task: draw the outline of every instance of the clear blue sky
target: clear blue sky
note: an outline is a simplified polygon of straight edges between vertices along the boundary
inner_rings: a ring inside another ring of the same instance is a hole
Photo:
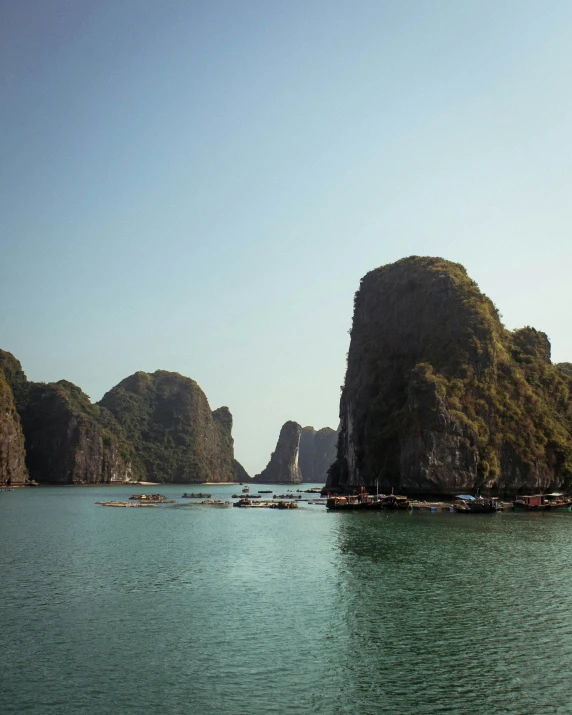
[[[354,293],[367,270],[411,254],[438,255],[462,263],[499,308],[509,329],[529,324],[549,333],[555,361],[572,360],[570,320],[572,259],[572,3],[567,0],[450,0],[446,1],[232,0],[6,0],[0,3],[0,301],[0,347],[15,353],[33,381],[72,380],[95,399],[135,370],[173,369],[198,381],[214,408],[226,403],[234,414],[236,455],[251,474],[264,468],[283,421],[336,427]]]

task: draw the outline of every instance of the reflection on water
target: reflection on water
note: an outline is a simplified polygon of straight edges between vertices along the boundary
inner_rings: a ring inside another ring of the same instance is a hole
[[[571,514],[508,514],[471,516],[451,514],[328,514],[319,506],[284,512],[230,509],[107,509],[95,506],[95,500],[129,496],[118,488],[22,491],[0,501],[1,569],[0,596],[5,616],[0,641],[3,665],[0,710],[3,714],[189,713],[262,715],[266,713],[517,713],[521,715],[569,711],[566,686],[572,650]],[[228,498],[234,487],[208,487],[214,498]],[[181,497],[180,487],[161,488],[171,498]]]
[[[392,513],[340,520],[338,541],[343,560],[344,584],[340,592],[340,602],[349,633],[346,655],[348,670],[344,678],[349,687],[341,690],[346,711],[351,701],[359,701],[365,711],[394,713],[481,712],[526,713],[569,712],[568,675],[572,657],[572,579],[569,568],[572,557],[570,514],[429,515]]]

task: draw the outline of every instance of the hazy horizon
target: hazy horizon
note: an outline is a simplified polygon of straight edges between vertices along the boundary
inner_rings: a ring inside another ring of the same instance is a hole
[[[530,325],[549,334],[554,362],[572,361],[572,336],[567,324],[572,245],[568,232],[572,217],[569,127],[572,103],[567,87],[572,68],[572,4],[565,2],[340,2],[293,1],[289,3],[105,0],[95,3],[33,0],[2,5],[0,29],[2,160],[1,186],[0,347],[16,355],[31,381],[73,381],[95,400],[134,371],[171,370],[193,378],[205,392],[212,410],[226,404],[233,414],[236,457],[252,475],[265,467],[284,421],[336,429],[355,290],[366,272],[409,255],[434,255],[460,263],[497,306],[508,329]]]

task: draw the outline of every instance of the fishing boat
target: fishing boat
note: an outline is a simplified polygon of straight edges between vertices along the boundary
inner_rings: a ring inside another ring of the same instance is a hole
[[[408,509],[410,504],[409,500],[407,496],[397,495],[392,494],[381,498],[381,504],[382,508],[387,509],[396,509],[403,510]]]
[[[553,493],[545,495],[545,504],[547,509],[569,509],[572,503],[571,498],[563,493]]]
[[[375,510],[383,508],[381,499],[367,495],[359,494],[361,495],[335,496],[329,497],[326,502],[326,506],[329,511],[336,511]]]
[[[486,498],[479,496],[476,497],[472,495],[456,495],[456,501],[453,505],[454,510],[459,513],[470,514],[495,513],[501,510],[499,503],[497,498]]]
[[[513,506],[515,510],[537,511],[548,509],[548,501],[545,495],[541,494],[535,495],[523,495],[516,498],[513,502]]]
[[[204,500],[202,501],[193,501],[193,502],[174,504],[175,508],[186,508],[198,506],[221,507],[225,508],[231,506],[232,502],[228,501],[216,500]]]
[[[134,500],[142,502],[167,503],[170,501],[166,499],[165,495],[159,494],[134,494],[129,497],[130,500]]]
[[[184,493],[181,498],[190,499],[207,499],[211,498],[212,495],[209,493]]]
[[[135,503],[114,501],[109,501],[105,502],[99,501],[101,502],[95,502],[99,505],[109,507],[130,508],[134,508],[153,507],[156,505],[150,502],[146,503],[142,502]]]
[[[250,490],[248,486],[247,486],[242,489],[243,494],[244,493],[249,493]]]

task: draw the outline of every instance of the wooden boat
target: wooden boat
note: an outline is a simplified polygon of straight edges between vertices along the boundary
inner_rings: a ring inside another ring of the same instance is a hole
[[[233,507],[246,508],[258,508],[281,509],[294,509],[298,508],[298,504],[295,502],[279,501],[275,502],[269,501],[257,502],[259,503],[253,502],[248,498],[243,498],[232,504]]]
[[[156,505],[152,503],[136,503],[113,501],[109,501],[105,502],[95,502],[98,504],[104,506],[110,507],[129,508],[134,508],[153,507]]]
[[[453,505],[454,510],[458,513],[471,514],[495,513],[501,510],[499,503],[497,498],[492,498],[474,497],[471,495],[458,495],[456,501]]]
[[[128,498],[131,500],[136,500],[142,502],[167,503],[170,503],[163,494],[134,494]]]
[[[382,508],[387,509],[397,509],[401,510],[408,509],[410,504],[409,500],[407,496],[397,495],[392,494],[388,496],[382,497],[381,502]]]
[[[212,495],[209,493],[184,493],[181,498],[190,499],[209,499]]]
[[[552,493],[545,495],[545,504],[547,509],[569,509],[572,504],[571,498],[563,493]]]
[[[233,503],[233,507],[237,507],[242,508],[248,507],[252,505],[252,502],[247,498],[240,498],[239,501]]]
[[[519,510],[533,511],[544,510],[548,508],[546,496],[541,494],[535,495],[525,495],[517,497],[513,502],[514,509]]]
[[[327,510],[332,511],[377,510],[383,508],[381,499],[361,494],[362,495],[337,496],[329,497],[326,502]]]
[[[232,502],[228,501],[216,500],[205,500],[203,501],[198,501],[190,502],[182,504],[175,504],[175,507],[180,508],[187,508],[197,506],[224,507],[224,508],[232,506]]]

